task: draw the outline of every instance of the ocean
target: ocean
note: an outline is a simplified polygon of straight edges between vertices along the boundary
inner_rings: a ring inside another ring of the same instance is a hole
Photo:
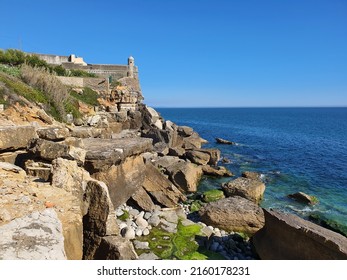
[[[156,108],[163,118],[174,122],[179,125],[186,125],[191,127],[205,139],[210,142],[203,147],[211,147],[220,149],[223,157],[230,159],[231,163],[223,164],[237,176],[240,176],[243,171],[255,171],[263,174],[266,185],[266,189],[261,206],[265,208],[277,209],[282,211],[294,213],[306,219],[313,216],[322,220],[335,223],[347,230],[347,108]],[[318,197],[319,203],[311,206],[301,204],[287,197],[290,194],[299,191]],[[233,178],[214,179],[205,177],[200,184],[199,191],[203,191],[220,187],[221,183]],[[223,138],[238,143],[232,146],[216,144],[215,137]]]

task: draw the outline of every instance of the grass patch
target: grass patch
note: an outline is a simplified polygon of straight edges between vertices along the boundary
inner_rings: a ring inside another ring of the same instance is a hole
[[[122,221],[126,221],[129,217],[130,216],[128,211],[124,210],[123,209],[123,214],[120,216],[116,218]]]
[[[91,89],[87,87],[85,87],[82,94],[76,92],[72,90],[71,92],[70,90],[70,95],[76,99],[81,101],[89,105],[94,106],[98,106],[99,104],[98,100],[97,100],[99,96],[98,97],[98,93]]]

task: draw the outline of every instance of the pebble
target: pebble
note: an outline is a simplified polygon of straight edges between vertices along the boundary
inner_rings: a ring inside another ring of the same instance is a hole
[[[160,220],[159,216],[155,215],[152,215],[148,220],[148,222],[150,225],[155,227],[159,225],[160,221]]]
[[[118,208],[115,212],[115,215],[118,217],[122,216],[124,214],[123,210],[122,210]]]
[[[149,235],[150,232],[148,228],[145,228],[143,231],[143,235],[145,236]]]
[[[142,236],[143,232],[141,229],[137,229],[135,232],[136,236]]]
[[[126,227],[121,230],[121,235],[125,238],[131,240],[131,239],[135,239],[135,232],[133,228],[129,227]]]
[[[122,229],[128,226],[127,225],[127,224],[123,222],[119,224],[119,228]]]
[[[146,212],[144,216],[144,219],[148,220],[152,215],[152,213],[148,212]]]
[[[134,208],[130,209],[129,210],[129,214],[133,216],[134,217],[138,216],[140,213],[137,209],[132,209]]]
[[[146,228],[148,226],[148,222],[143,218],[143,214],[141,215],[140,215],[136,218],[136,222],[135,220],[137,226],[141,228]]]
[[[133,243],[135,248],[138,249],[149,249],[149,242],[143,242],[136,240],[134,240]]]

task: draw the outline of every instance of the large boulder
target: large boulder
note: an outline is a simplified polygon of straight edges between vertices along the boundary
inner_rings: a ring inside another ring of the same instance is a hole
[[[201,167],[195,164],[182,161],[179,161],[171,165],[166,168],[166,172],[169,176],[169,178],[181,191],[185,193],[189,193],[196,192],[198,184],[203,174]]]
[[[264,215],[262,209],[254,203],[244,198],[238,196],[234,196],[218,200],[214,202],[209,203],[204,206],[199,210],[199,214],[201,218],[201,221],[208,225],[222,229],[227,231],[242,232],[248,234],[253,234],[257,231],[264,226]]]
[[[87,183],[83,197],[83,211],[85,214],[83,217],[83,259],[95,259],[95,253],[100,248],[101,242],[103,237],[115,235],[119,234],[119,229],[114,218],[114,210],[113,205],[110,199],[107,186],[103,182],[90,180]]]
[[[150,212],[154,210],[155,209],[155,205],[151,198],[144,188],[142,187],[140,187],[131,197],[135,202],[142,210]]]
[[[98,180],[102,181],[106,183],[109,189],[110,196],[115,208],[118,207],[124,203],[142,186],[145,179],[145,174],[146,166],[143,158],[140,154],[139,156],[132,156],[128,157],[123,161],[117,164],[112,165],[108,169],[94,173],[92,176]]]
[[[156,167],[151,164],[146,164],[145,179],[143,183],[143,187],[157,202],[166,207],[175,207],[178,203],[186,200],[185,196],[179,191],[175,185],[171,182],[161,173],[159,171]]]
[[[257,203],[262,199],[264,191],[265,191],[265,185],[261,181],[255,180],[250,179],[242,177],[240,177],[236,179],[223,184],[222,187],[223,191],[225,192],[226,196],[240,196],[250,200]]]
[[[32,126],[1,126],[0,129],[0,151],[7,151],[21,149],[26,148],[31,139],[36,138],[38,137],[34,127]]]
[[[0,242],[0,259],[15,260],[21,259],[24,260],[62,260],[66,259],[66,255],[64,247],[64,241],[62,225],[54,209],[51,208],[43,210],[42,212],[35,212],[23,217],[15,219],[9,223],[2,226],[0,226],[0,233],[1,237]]]
[[[265,226],[253,236],[252,240],[257,253],[261,259],[280,260],[298,259],[315,260],[347,260],[347,238],[339,234],[312,223],[292,214],[284,213],[272,210],[269,211],[264,209],[265,219]]]

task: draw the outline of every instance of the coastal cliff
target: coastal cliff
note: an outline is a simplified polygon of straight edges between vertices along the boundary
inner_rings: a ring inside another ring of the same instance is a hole
[[[73,99],[78,108],[78,113],[67,112],[63,119],[54,119],[46,105],[30,99],[21,92],[35,92],[37,86],[24,83],[25,79],[0,72],[0,92],[5,107],[0,115],[0,234],[5,237],[0,242],[0,259],[217,259],[284,258],[288,255],[264,255],[264,231],[270,233],[269,213],[258,206],[266,187],[258,178],[237,178],[214,192],[197,195],[199,182],[205,176],[233,176],[230,172],[218,165],[221,158],[220,150],[203,147],[206,142],[190,127],[177,125],[169,120],[164,120],[156,110],[143,104],[143,97],[138,79],[133,77],[121,77],[108,93],[95,91],[97,102],[93,106],[84,99],[88,93],[87,89],[74,87],[72,93],[78,99]],[[346,247],[340,247],[336,253],[334,244],[346,243],[346,238],[338,234],[328,244],[331,258],[347,259]],[[326,247],[321,246],[311,255],[309,251],[303,255],[308,259],[324,258]],[[307,236],[311,234],[303,230],[295,234]],[[254,249],[248,237],[254,234]],[[300,252],[290,254],[291,258],[299,258]],[[288,232],[299,223],[288,224]],[[322,236],[330,231],[321,231]]]

